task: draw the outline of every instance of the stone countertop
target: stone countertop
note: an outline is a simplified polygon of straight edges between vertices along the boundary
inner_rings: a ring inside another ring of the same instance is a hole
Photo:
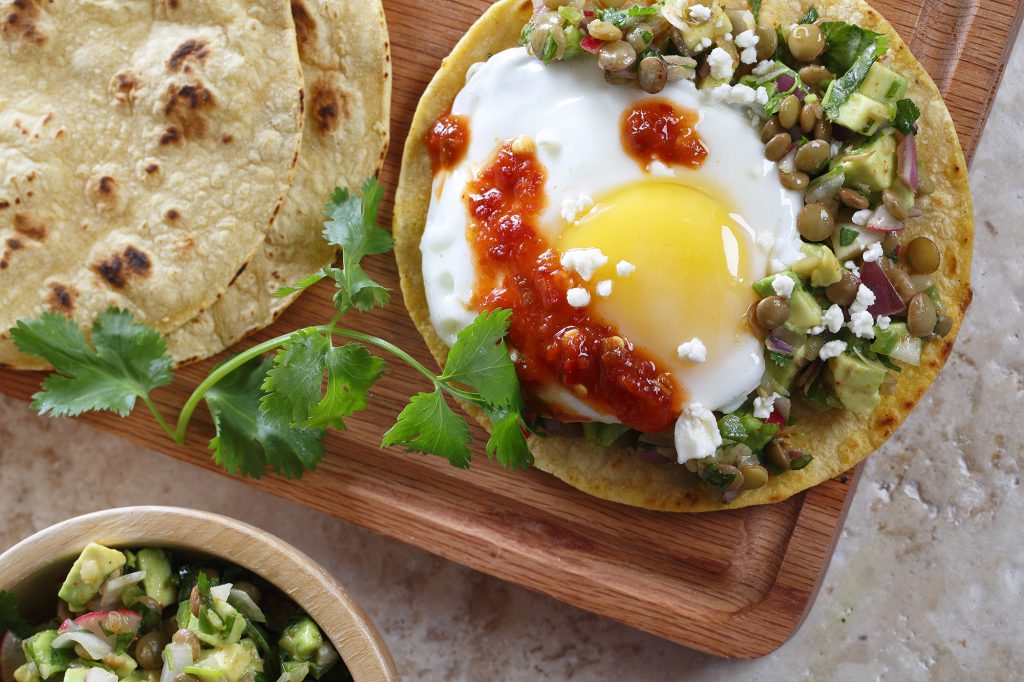
[[[38,418],[24,405],[0,397],[0,550],[57,521],[91,511],[134,504],[172,504],[224,513],[257,525],[299,546],[340,579],[379,625],[406,680],[641,680],[647,682],[741,680],[1017,680],[1024,663],[1024,614],[1024,551],[1019,542],[1024,503],[1020,487],[1024,445],[1024,423],[1019,413],[1024,393],[1024,353],[1020,353],[1024,314],[1024,183],[1021,172],[1024,161],[1024,43],[1018,42],[972,168],[977,225],[974,271],[975,302],[950,363],[919,408],[867,466],[823,588],[802,629],[776,653],[758,661],[728,661],[700,654],[508,584],[160,455],[70,421]]]

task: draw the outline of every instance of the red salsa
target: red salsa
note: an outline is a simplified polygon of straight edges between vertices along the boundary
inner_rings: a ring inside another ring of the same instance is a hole
[[[517,370],[529,401],[550,411],[550,406],[537,404],[536,393],[552,383],[564,386],[591,407],[615,415],[623,423],[644,432],[659,432],[671,427],[684,396],[672,377],[610,326],[593,317],[587,308],[574,308],[567,303],[567,290],[578,285],[572,273],[561,267],[558,256],[535,227],[546,202],[544,187],[546,175],[534,152],[516,153],[508,142],[498,152],[494,161],[471,180],[466,192],[470,221],[467,235],[477,262],[478,280],[473,302],[481,310],[504,308],[513,310],[509,342],[518,351]]]
[[[438,118],[425,137],[434,175],[440,171],[450,169],[459,163],[465,155],[469,145],[470,138],[468,120],[464,117],[447,113]]]
[[[708,154],[706,146],[696,131],[697,113],[677,106],[668,100],[657,98],[640,101],[624,112],[621,123],[622,144],[625,151],[645,169],[654,160],[670,165],[683,165],[694,169],[702,165]]]

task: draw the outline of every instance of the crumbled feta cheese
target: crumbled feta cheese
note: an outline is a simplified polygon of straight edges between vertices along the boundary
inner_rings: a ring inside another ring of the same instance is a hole
[[[719,80],[730,80],[734,70],[732,58],[726,51],[717,46],[710,54],[707,59],[712,77]]]
[[[795,283],[793,279],[787,275],[777,275],[772,282],[772,287],[776,294],[777,295],[783,298],[789,299],[791,296],[795,286]]]
[[[582,194],[575,199],[570,198],[564,199],[561,205],[561,216],[568,222],[573,222],[595,204],[590,195]]]
[[[647,169],[650,174],[654,176],[667,177],[671,177],[675,176],[675,171],[668,165],[658,160],[650,162]]]
[[[602,297],[607,297],[611,295],[613,290],[613,282],[610,280],[603,280],[598,282],[595,288],[597,294]]]
[[[854,301],[850,307],[851,312],[853,313],[866,311],[869,307],[875,303],[876,299],[875,295],[872,290],[863,284],[860,284]]]
[[[872,213],[871,209],[864,209],[858,211],[854,213],[851,220],[856,225],[861,226],[865,226]]]
[[[725,41],[729,42],[733,41],[733,37],[732,33],[726,33],[724,36]]]
[[[774,410],[774,405],[777,399],[781,397],[779,393],[774,393],[766,398],[756,397],[753,402],[753,416],[762,420],[770,418]]]
[[[758,246],[767,252],[771,251],[775,245],[776,241],[775,236],[768,232],[761,232],[755,240]]]
[[[763,106],[768,102],[770,98],[765,87],[763,86],[759,86],[756,91],[756,95],[755,100],[758,104]]]
[[[851,313],[851,320],[848,326],[858,338],[872,338],[875,336],[874,331],[874,321],[872,315],[865,310]]]
[[[830,341],[823,345],[819,353],[819,358],[822,360],[828,360],[839,356],[847,349],[847,343],[842,341]]]
[[[775,69],[775,64],[773,60],[763,60],[756,65],[752,71],[753,74],[760,77],[766,75]]]
[[[870,245],[863,254],[863,258],[864,262],[877,262],[884,254],[883,248],[881,242],[875,242]]]
[[[697,4],[689,7],[688,12],[691,19],[692,20],[697,23],[704,23],[711,19],[711,10],[708,6]]]
[[[756,48],[751,47],[743,49],[740,53],[740,61],[745,64],[754,64],[757,60],[757,56]]]
[[[759,43],[759,38],[753,30],[747,30],[738,34],[735,38],[736,45],[740,48],[747,48],[754,47]]]
[[[575,308],[580,308],[585,307],[590,304],[591,298],[590,294],[586,289],[579,287],[569,288],[567,292],[567,301],[569,305]]]
[[[860,270],[854,261],[851,260],[844,263],[844,267],[851,272],[854,276],[859,277],[860,275]]]
[[[705,408],[699,403],[692,403],[684,409],[677,420],[674,431],[674,437],[678,462],[682,464],[690,460],[701,459],[711,456],[722,443],[722,437],[713,413]]]
[[[826,327],[820,325],[818,326],[812,327],[808,330],[807,334],[811,336],[816,336],[822,334],[825,330]]]
[[[822,320],[823,325],[832,333],[838,333],[845,321],[845,318],[842,309],[837,304],[833,304],[830,308],[823,313]]]
[[[744,84],[738,84],[731,87],[731,97],[732,101],[738,104],[745,105],[754,104],[756,97],[756,93],[754,89]]]
[[[608,258],[599,248],[578,248],[568,250],[561,255],[560,263],[563,267],[574,271],[585,281],[589,282],[598,268],[608,263]]]
[[[553,133],[549,131],[542,131],[536,135],[536,142],[539,146],[543,147],[552,152],[557,152],[561,147],[560,143]]]
[[[616,268],[617,275],[621,277],[626,277],[633,273],[636,269],[635,265],[625,260],[622,260],[617,263]]]
[[[707,348],[699,338],[694,338],[689,341],[685,342],[678,347],[677,354],[680,359],[697,363],[702,363],[706,361],[707,357]]]
[[[705,37],[701,39],[701,41],[700,45],[705,49],[711,46],[712,42],[710,38],[706,37]]]
[[[888,316],[880,316],[876,318],[876,325],[882,330],[887,330],[891,323],[891,318]]]
[[[727,103],[731,101],[732,93],[732,87],[727,84],[721,84],[710,90],[708,94],[713,103]]]

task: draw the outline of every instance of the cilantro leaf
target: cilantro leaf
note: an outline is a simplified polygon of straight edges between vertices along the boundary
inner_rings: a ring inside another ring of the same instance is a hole
[[[300,280],[295,285],[281,287],[273,293],[276,298],[284,298],[304,290],[316,284],[326,277],[330,276],[329,270],[334,269],[325,267],[321,270]]]
[[[315,407],[305,424],[306,428],[314,428],[328,426],[339,429],[346,428],[342,418],[350,416],[355,412],[365,409],[367,402],[367,393],[388,367],[383,360],[373,355],[361,344],[351,343],[344,346],[331,348],[326,359],[328,378],[326,393],[323,398]]]
[[[854,243],[854,242],[859,235],[859,232],[855,229],[847,227],[842,227],[840,234],[840,246],[848,246]]]
[[[76,323],[58,314],[45,313],[39,318],[19,321],[11,332],[14,343],[22,352],[46,359],[57,370],[43,381],[42,390],[34,395],[33,409],[56,416],[76,416],[88,411],[109,410],[125,417],[133,411],[138,397],[147,397],[155,388],[169,384],[172,379],[172,358],[168,356],[166,343],[156,331],[135,322],[129,312],[110,309],[99,315],[93,325],[90,344]]]
[[[623,10],[611,8],[602,10],[598,10],[598,18],[603,21],[611,23],[618,27],[622,27],[628,19],[635,17],[648,16],[654,16],[660,12],[660,7],[656,6],[645,7],[637,6],[632,6],[627,10]]]
[[[762,0],[748,0],[749,7],[755,21],[756,23],[758,20],[762,2]]]
[[[488,457],[497,461],[504,468],[514,470],[518,469],[525,470],[534,463],[534,458],[528,447],[523,430],[519,413],[515,411],[498,410],[500,411],[488,411],[488,417],[492,424],[491,435],[486,445],[486,450]]]
[[[260,409],[270,420],[291,426],[304,424],[308,420],[311,407],[319,403],[330,343],[326,337],[314,330],[305,330],[295,334],[282,345],[275,356],[274,363],[261,387],[265,393],[260,401]]]
[[[432,393],[420,393],[413,397],[400,414],[395,425],[383,436],[383,446],[401,445],[411,451],[444,457],[455,467],[468,468],[472,453],[469,447],[472,441],[465,421],[453,412],[446,402],[441,390],[437,389]]]
[[[822,56],[822,63],[837,77],[849,71],[860,58],[873,46],[873,56],[882,57],[888,49],[888,37],[884,35],[841,21],[832,21],[819,24],[826,40],[826,48]]]
[[[584,435],[590,443],[603,447],[608,447],[617,441],[625,434],[631,430],[629,426],[619,423],[608,424],[599,422],[584,422],[583,427]]]
[[[338,290],[334,297],[335,306],[340,310],[348,310],[355,308],[361,312],[367,312],[375,307],[384,307],[390,300],[390,291],[374,281],[362,268],[359,264],[351,263],[342,270],[331,268],[330,276],[334,279],[338,286]]]
[[[921,111],[911,99],[906,98],[896,102],[896,114],[893,120],[893,126],[906,136],[913,132],[915,123],[919,119]]]
[[[866,77],[868,72],[878,56],[878,47],[876,43],[869,43],[864,51],[860,53],[850,68],[840,77],[831,82],[822,101],[822,105],[830,121],[835,119],[840,115],[840,108],[858,88]]]
[[[794,60],[788,46],[786,34],[781,26],[776,25],[777,45],[773,59],[779,61],[790,67],[794,66]]]
[[[364,313],[375,307],[386,305],[390,299],[388,290],[370,278],[359,264],[364,257],[389,252],[393,246],[392,235],[376,224],[383,191],[376,178],[370,177],[363,185],[363,197],[354,196],[347,189],[335,188],[325,212],[329,219],[325,224],[323,235],[326,242],[342,248],[342,268],[324,268],[325,275],[335,280],[338,290],[334,298],[336,307],[343,312],[354,308]]]
[[[230,473],[260,478],[268,467],[290,478],[301,477],[304,471],[314,469],[324,456],[323,439],[326,432],[322,429],[296,428],[282,422],[273,420],[260,410],[259,404],[262,397],[262,387],[273,364],[274,360],[256,358],[230,373],[207,392],[205,398],[218,432],[209,445],[214,451],[214,460]]]
[[[511,315],[511,310],[500,309],[481,313],[474,322],[458,333],[456,342],[450,350],[441,381],[460,383],[474,388],[487,403],[494,405],[512,405],[519,397],[518,379],[506,345],[503,340],[508,331]]]
[[[819,18],[819,14],[815,6],[811,6],[800,20],[798,23],[801,24],[812,24],[816,22]]]
[[[0,635],[9,630],[21,638],[27,637],[31,631],[29,624],[24,620],[18,607],[16,595],[0,590]]]

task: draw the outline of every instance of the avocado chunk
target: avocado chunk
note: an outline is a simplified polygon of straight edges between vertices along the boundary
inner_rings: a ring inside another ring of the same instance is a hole
[[[825,287],[840,281],[842,277],[843,269],[836,256],[829,247],[819,244],[805,244],[801,244],[801,251],[806,257],[794,264],[793,270],[802,277],[806,277],[810,279],[812,285],[816,287]]]
[[[711,2],[702,4],[710,5],[711,15],[708,21],[698,24],[685,21],[680,32],[687,50],[692,54],[705,38],[713,42],[719,37],[731,33],[733,29],[731,21],[719,4],[718,0],[711,0]]]
[[[219,647],[239,642],[247,626],[245,618],[226,602],[215,601],[213,610],[206,606],[201,606],[199,617],[188,612],[187,629],[191,630],[201,642],[213,647]]]
[[[114,571],[123,567],[127,561],[125,555],[119,551],[91,542],[83,551],[73,565],[58,594],[74,612],[84,611],[87,603],[97,595],[101,586]]]
[[[78,668],[71,668],[66,671],[64,675],[63,682],[85,682],[86,675],[89,669],[84,667]]]
[[[237,643],[227,644],[208,652],[191,666],[185,667],[184,672],[195,675],[206,682],[217,682],[222,679],[228,682],[239,682],[248,672],[262,672],[263,666],[254,643],[247,639]]]
[[[277,682],[301,682],[310,674],[310,663],[289,661],[282,664],[282,674]]]
[[[319,648],[324,642],[322,634],[313,620],[307,616],[303,616],[287,626],[283,632],[278,645],[294,661],[306,661],[311,660]]]
[[[172,581],[170,557],[163,549],[146,548],[140,550],[137,555],[138,569],[146,571],[146,576],[143,580],[143,585],[147,596],[155,600],[165,607],[175,602],[177,594],[177,590]]]
[[[843,126],[856,133],[867,136],[874,135],[891,117],[890,106],[865,96],[859,92],[855,92],[840,106],[838,115],[833,122]]]
[[[844,185],[866,193],[879,192],[892,186],[896,178],[897,163],[896,144],[895,138],[889,131],[871,140],[867,143],[843,153],[832,162],[833,168],[842,164],[846,178]]]
[[[867,75],[858,89],[859,93],[867,97],[884,104],[894,103],[905,97],[908,87],[907,79],[876,61],[870,68]]]
[[[74,656],[73,649],[69,648],[55,649],[52,644],[58,635],[57,630],[45,630],[25,640],[22,645],[26,659],[34,663],[38,670],[39,676],[45,680],[58,673],[65,671]]]
[[[861,357],[848,351],[829,360],[830,375],[833,392],[845,409],[857,415],[864,416],[870,414],[880,400],[880,387],[887,373],[887,369],[881,363]]]
[[[34,663],[28,662],[15,669],[13,676],[15,682],[40,682],[42,679],[39,674],[38,669]]]
[[[891,355],[903,338],[909,335],[908,329],[905,323],[897,322],[893,322],[885,329],[876,328],[875,333],[875,338],[869,348],[870,350],[883,355]]]

